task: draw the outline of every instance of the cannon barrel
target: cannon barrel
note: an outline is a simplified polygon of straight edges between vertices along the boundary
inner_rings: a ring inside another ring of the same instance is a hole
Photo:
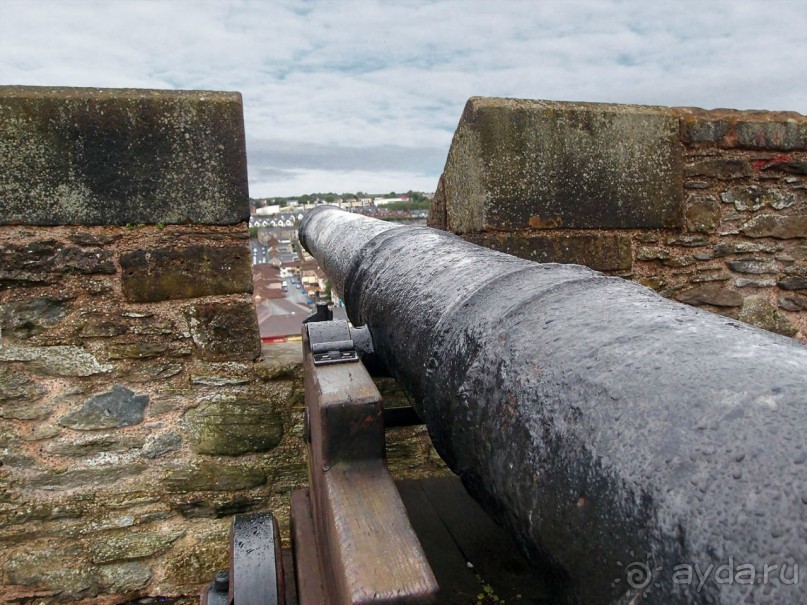
[[[563,599],[579,603],[786,604],[805,601],[796,566],[807,564],[807,347],[790,339],[759,330],[734,320],[672,302],[635,283],[574,265],[539,264],[477,246],[450,234],[425,227],[399,226],[322,206],[307,213],[300,227],[300,238],[342,296],[352,323],[369,327],[377,354],[413,399],[439,453],[477,499],[514,534],[527,552],[550,570]]]

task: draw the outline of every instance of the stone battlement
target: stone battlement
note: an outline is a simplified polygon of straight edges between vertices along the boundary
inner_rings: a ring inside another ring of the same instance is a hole
[[[675,108],[502,99],[472,98],[467,104],[454,137],[430,215],[429,224],[456,233],[473,242],[541,262],[577,263],[635,280],[681,302],[698,305],[772,331],[807,340],[807,117],[796,113]]]

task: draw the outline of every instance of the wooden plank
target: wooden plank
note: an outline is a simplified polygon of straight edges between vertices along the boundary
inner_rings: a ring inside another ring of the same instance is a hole
[[[405,509],[384,461],[384,432],[380,394],[361,362],[315,366],[304,330],[305,397],[308,424],[309,452],[310,505],[317,550],[323,564],[323,585],[333,605],[368,605],[372,603],[434,603],[438,587],[421,546],[409,523]]]
[[[476,596],[482,591],[482,587],[474,572],[467,565],[466,560],[442,520],[436,512],[424,492],[422,480],[401,480],[396,483],[412,526],[419,538],[440,587],[439,602],[448,605],[466,605],[476,602]]]
[[[291,520],[292,540],[294,556],[294,566],[297,594],[297,601],[299,605],[328,605],[329,601],[326,597],[323,585],[323,578],[319,558],[317,553],[311,507],[308,490],[303,489],[293,491],[291,495]]]
[[[459,480],[454,478],[432,478],[421,480],[421,488],[467,561],[473,565],[473,569],[499,599],[511,603],[547,603],[551,601],[543,570],[529,563],[507,531],[496,523],[466,491]]]

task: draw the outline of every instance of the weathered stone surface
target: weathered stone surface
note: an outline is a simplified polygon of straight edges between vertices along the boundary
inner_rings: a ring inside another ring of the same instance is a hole
[[[113,434],[105,434],[101,435],[89,435],[80,439],[71,438],[50,442],[43,447],[43,451],[49,454],[70,457],[80,457],[92,455],[104,452],[115,453],[123,452],[142,447],[144,443],[143,437],[127,436],[117,436]]]
[[[793,336],[798,332],[798,328],[794,325],[768,300],[767,296],[761,295],[754,295],[745,298],[739,316],[739,320],[766,330],[789,336]]]
[[[807,117],[803,116],[796,117],[796,113],[789,119],[764,119],[760,120],[746,119],[738,120],[735,126],[737,145],[744,148],[757,149],[790,150],[807,148]]]
[[[0,308],[4,337],[9,335],[21,339],[26,339],[44,332],[56,325],[64,318],[68,311],[68,300],[44,297],[39,297],[26,301],[7,304]]]
[[[87,488],[92,486],[109,484],[127,478],[137,476],[147,469],[147,465],[139,464],[125,464],[120,465],[70,470],[64,472],[46,473],[27,480],[27,487],[49,490],[58,489]]]
[[[251,497],[238,495],[234,496],[224,496],[214,493],[202,497],[184,498],[173,505],[172,509],[178,512],[187,519],[217,519],[247,512],[265,505],[265,498],[260,496],[256,497]]]
[[[674,227],[681,223],[681,197],[682,193],[681,150],[678,140],[678,121],[666,109],[640,106],[571,103],[474,97],[468,101],[453,140],[443,176],[447,229],[457,233],[534,228],[633,228]]]
[[[141,383],[167,379],[177,375],[182,371],[182,365],[175,363],[165,362],[167,363],[149,363],[139,364],[126,375],[126,379],[131,382]]]
[[[803,175],[807,174],[807,161],[794,161],[790,162],[787,162],[776,165],[776,168],[789,173]]]
[[[747,177],[753,175],[753,168],[747,160],[741,159],[707,159],[687,165],[685,171],[688,176],[701,176],[722,179],[734,179]]]
[[[732,271],[742,273],[761,274],[776,273],[780,270],[778,264],[774,261],[762,259],[751,258],[749,259],[740,259],[726,263]]]
[[[260,452],[272,450],[280,443],[283,435],[283,421],[270,402],[222,396],[190,410],[184,416],[191,445],[196,452],[205,454],[235,456],[249,452]]]
[[[741,231],[747,236],[756,238],[759,237],[772,237],[780,239],[801,238],[807,238],[807,215],[800,215],[786,216],[767,214],[756,216],[743,225]]]
[[[93,232],[85,231],[75,231],[68,236],[68,239],[75,244],[86,247],[98,247],[107,245],[116,241],[122,237],[118,234],[98,231]]]
[[[733,204],[738,211],[756,211],[766,206],[779,210],[792,206],[795,202],[795,195],[791,192],[784,191],[756,186],[750,186],[746,187],[738,187],[732,188],[721,194],[721,201]]]
[[[207,386],[224,386],[246,384],[250,382],[253,376],[251,364],[231,362],[224,363],[218,363],[198,364],[193,367],[190,372],[190,379],[192,384],[197,384]]]
[[[170,320],[151,319],[135,325],[130,329],[132,333],[140,335],[176,335],[178,332],[176,325]]]
[[[743,303],[743,296],[737,292],[713,283],[708,283],[684,291],[675,296],[678,301],[689,304],[696,305],[704,304],[723,307],[740,307]]]
[[[682,116],[680,125],[681,127],[681,141],[688,144],[711,143],[717,143],[727,135],[730,129],[730,124],[727,119],[700,117],[690,115]]]
[[[83,322],[77,326],[77,333],[80,338],[105,338],[117,336],[124,334],[128,331],[128,326],[123,322],[107,315],[99,314],[95,314],[86,317]]]
[[[667,239],[667,244],[685,247],[697,247],[704,246],[709,244],[709,237],[699,234],[684,234],[676,236]]]
[[[59,420],[59,424],[76,430],[90,430],[116,428],[138,424],[143,420],[145,408],[150,398],[146,395],[138,395],[129,389],[116,384],[111,391],[99,394],[86,401],[81,409],[65,416]]]
[[[92,562],[98,564],[104,564],[148,557],[165,550],[176,540],[185,535],[185,531],[176,530],[160,532],[153,531],[135,532],[108,532],[101,536],[95,537],[89,544],[89,550]]]
[[[20,434],[20,438],[25,441],[37,441],[51,439],[57,436],[62,432],[60,428],[56,426],[51,426],[38,423],[32,427],[29,432]]]
[[[39,403],[23,400],[10,401],[0,404],[0,417],[8,419],[27,420],[42,420],[48,418],[52,413],[52,406],[47,401]]]
[[[734,285],[737,287],[748,287],[765,288],[772,287],[776,286],[776,279],[753,279],[739,278],[735,280]]]
[[[22,245],[11,244],[0,246],[0,253],[3,259],[3,267],[10,278],[18,277],[22,279],[29,279],[43,283],[50,283],[66,273],[95,274],[114,274],[116,271],[111,251],[85,251],[75,247],[68,246],[57,240],[49,239],[35,241]],[[0,217],[0,225],[7,216],[3,213]],[[0,192],[3,184],[0,180]],[[0,139],[0,150],[3,143]],[[0,120],[0,130],[3,124]]]
[[[158,343],[137,342],[131,343],[110,345],[107,347],[108,359],[145,359],[158,356],[163,353],[168,349],[167,345]]]
[[[798,290],[807,289],[807,276],[795,276],[793,277],[787,277],[780,280],[777,284],[780,288],[787,290]]]
[[[37,586],[58,589],[59,596],[64,597],[94,596],[97,592],[93,568],[79,563],[84,559],[79,545],[71,545],[59,544],[55,542],[49,545],[41,545],[37,548],[23,547],[10,554],[3,568],[7,585]]]
[[[0,195],[5,205],[0,224],[100,224],[179,223],[232,224],[248,217],[248,192],[241,94],[204,91],[164,91],[121,89],[0,87],[0,161],[6,177],[0,181]]]
[[[123,594],[143,588],[147,585],[152,576],[151,570],[145,563],[137,561],[101,566],[98,569],[98,580],[102,592],[115,595],[119,594]]]
[[[664,248],[653,246],[639,246],[636,251],[636,260],[644,261],[657,260],[662,260],[670,257],[670,251]]]
[[[444,184],[444,177],[442,174],[439,179],[428,211],[427,226],[443,230],[447,230],[446,202],[446,198]]]
[[[627,237],[600,234],[592,235],[524,235],[517,233],[505,234],[486,233],[482,234],[468,234],[463,239],[496,250],[538,262],[551,262],[581,264],[602,271],[628,271],[632,265],[632,250],[630,241]]]
[[[720,203],[712,197],[701,198],[692,196],[688,201],[685,212],[686,222],[687,229],[692,232],[709,233],[716,231],[717,227],[720,223],[721,213]]]
[[[180,448],[182,444],[182,439],[180,435],[174,432],[169,431],[158,435],[152,435],[147,439],[142,451],[143,457],[150,459],[155,459]]]
[[[256,359],[260,354],[260,336],[254,304],[245,301],[230,303],[207,303],[192,305],[186,308],[185,314],[189,324],[192,338],[202,359],[213,361],[234,361],[239,360],[250,361]]]
[[[265,472],[250,465],[226,466],[211,462],[191,464],[176,464],[166,467],[162,483],[164,489],[170,493],[180,493],[202,491],[235,491],[251,489],[265,484],[267,478]]]
[[[724,257],[729,255],[738,254],[759,253],[757,252],[771,253],[775,253],[775,248],[761,243],[745,241],[729,241],[727,242],[721,242],[715,245],[713,249],[715,257]]]
[[[784,294],[779,296],[778,303],[780,308],[789,311],[803,311],[807,310],[807,296],[801,294],[794,293],[790,294]]]
[[[179,248],[164,248],[145,250],[138,250],[120,255],[122,272],[121,282],[125,299],[134,302],[150,302],[237,293],[252,293],[252,277],[248,244],[234,246],[216,247],[199,245]]]
[[[34,382],[24,374],[12,370],[6,366],[0,365],[0,403],[8,401],[24,399],[26,403],[39,400],[48,390]]]
[[[5,344],[0,350],[0,361],[15,361],[26,362],[26,367],[36,373],[54,376],[89,376],[97,374],[111,372],[112,365],[100,364],[93,355],[81,348],[73,346],[28,347],[9,344]]]
[[[187,536],[176,543],[174,548],[166,554],[164,559],[165,579],[171,586],[176,586],[178,591],[188,594],[198,591],[199,581],[207,581],[217,570],[229,568],[229,533],[230,519],[217,521],[207,521],[193,525]]]

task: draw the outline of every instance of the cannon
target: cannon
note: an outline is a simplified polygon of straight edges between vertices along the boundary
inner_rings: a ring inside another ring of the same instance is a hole
[[[807,350],[798,342],[665,299],[638,284],[573,265],[539,264],[473,245],[449,233],[423,227],[399,226],[328,207],[311,210],[300,225],[300,241],[319,263],[342,298],[353,326],[367,326],[376,356],[412,397],[417,415],[425,422],[435,447],[472,496],[507,530],[546,580],[552,602],[595,605],[641,603],[676,604],[793,603],[806,601],[798,570],[807,560]]]
[[[412,396],[439,452],[476,498],[512,531],[532,558],[544,562],[568,588],[569,599],[587,603],[609,603],[639,598],[662,603],[792,603],[803,599],[793,573],[807,558],[807,349],[795,341],[664,299],[642,286],[577,266],[533,263],[469,244],[456,236],[422,227],[400,227],[330,208],[319,208],[307,214],[300,229],[302,243],[324,269],[345,302],[351,321],[369,327],[376,353]],[[735,569],[730,581],[688,582],[687,570],[704,572],[732,564]],[[625,571],[649,571],[647,578],[629,580]],[[759,577],[766,567],[790,571]]]

